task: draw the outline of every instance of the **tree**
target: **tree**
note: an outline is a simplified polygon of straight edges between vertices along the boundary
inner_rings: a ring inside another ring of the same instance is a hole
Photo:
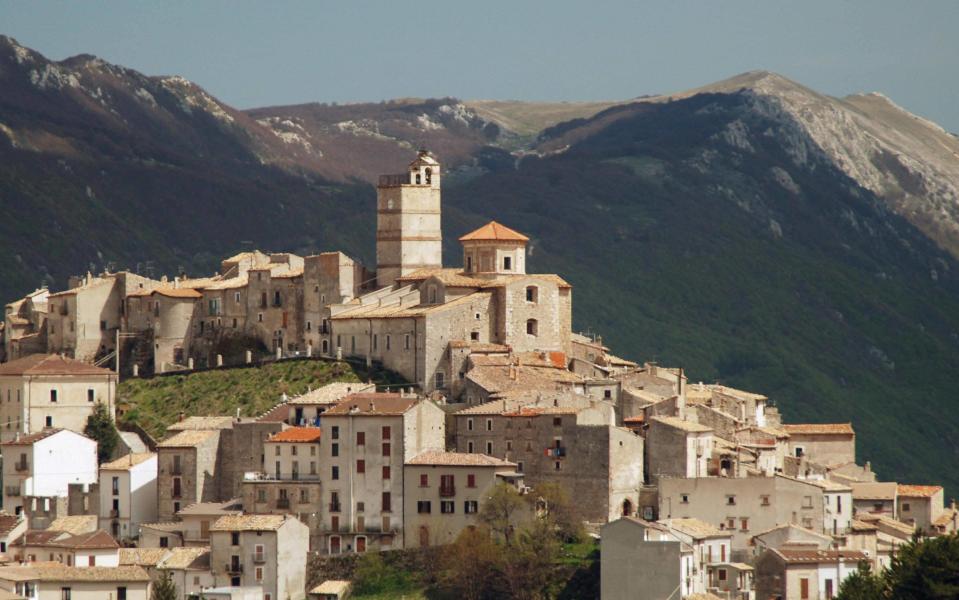
[[[159,578],[153,585],[151,596],[151,600],[178,600],[178,590],[172,579],[172,575],[170,571],[164,570]]]
[[[883,575],[873,573],[869,562],[863,561],[858,566],[857,571],[847,577],[840,585],[837,600],[880,600],[887,597]]]
[[[555,526],[546,519],[536,519],[517,536],[516,542],[504,558],[503,570],[509,590],[509,597],[524,600],[538,600],[552,597],[553,588],[558,579],[555,575],[561,548]]]
[[[494,535],[503,540],[508,547],[512,545],[513,533],[521,518],[528,514],[524,511],[526,504],[523,498],[515,488],[504,481],[496,485],[484,504],[479,515],[480,521],[486,525]]]
[[[84,434],[98,443],[98,463],[103,463],[109,461],[120,442],[120,436],[106,406],[98,401],[87,420],[84,430]]]
[[[454,543],[445,550],[442,556],[443,579],[442,585],[454,593],[454,597],[472,600],[496,597],[495,584],[497,580],[496,573],[501,566],[502,558],[502,551],[493,540],[490,531],[486,527],[468,528],[462,531]]]
[[[555,527],[558,534],[563,541],[570,542],[577,542],[582,541],[586,534],[584,524],[575,514],[566,489],[555,482],[548,482],[537,485],[534,497],[536,502],[539,515],[544,518]]]
[[[889,592],[889,597],[895,600],[936,600],[953,599],[959,597],[959,534],[955,533],[930,539],[922,540],[918,531],[910,542],[899,548],[889,568],[884,574],[885,582]]]

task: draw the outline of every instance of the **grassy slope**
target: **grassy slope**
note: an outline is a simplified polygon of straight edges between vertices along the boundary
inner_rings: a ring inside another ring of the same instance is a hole
[[[253,416],[261,414],[280,402],[281,395],[295,396],[334,381],[366,381],[371,379],[377,383],[391,383],[399,381],[394,375],[380,372],[369,373],[349,363],[312,360],[292,360],[267,364],[261,367],[216,369],[189,374],[164,376],[147,379],[127,379],[121,382],[118,391],[119,402],[128,402],[132,407],[123,420],[137,423],[157,438],[162,437],[167,426],[176,421],[181,412],[187,415],[234,415],[238,407],[242,416]]]

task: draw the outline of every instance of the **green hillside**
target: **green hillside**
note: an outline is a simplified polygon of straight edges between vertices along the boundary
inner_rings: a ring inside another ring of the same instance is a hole
[[[239,407],[241,416],[257,416],[279,403],[282,395],[295,396],[332,382],[342,381],[347,382],[373,381],[378,384],[399,383],[400,379],[391,373],[376,371],[369,372],[363,367],[351,363],[319,360],[288,360],[255,367],[224,368],[179,375],[160,376],[147,379],[128,378],[122,381],[118,387],[118,402],[130,405],[120,422],[136,423],[157,439],[163,437],[167,426],[175,422],[181,413],[188,415],[235,415]]]

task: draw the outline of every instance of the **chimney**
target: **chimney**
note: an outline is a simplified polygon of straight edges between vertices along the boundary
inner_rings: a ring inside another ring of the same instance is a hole
[[[178,416],[178,421],[180,422],[184,421],[185,417],[185,413],[184,412],[180,412]]]

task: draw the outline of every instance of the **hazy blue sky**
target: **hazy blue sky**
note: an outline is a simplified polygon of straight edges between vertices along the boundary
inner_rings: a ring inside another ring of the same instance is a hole
[[[818,0],[596,1],[370,2],[358,0],[295,2],[33,2],[0,0],[0,31],[56,60],[84,52],[152,74],[181,74],[238,108],[312,101],[361,101],[407,96],[453,96],[469,98],[579,100],[628,98],[644,94],[677,91],[757,68],[775,71],[826,93],[838,96],[859,91],[881,91],[906,108],[959,132],[959,0]]]

